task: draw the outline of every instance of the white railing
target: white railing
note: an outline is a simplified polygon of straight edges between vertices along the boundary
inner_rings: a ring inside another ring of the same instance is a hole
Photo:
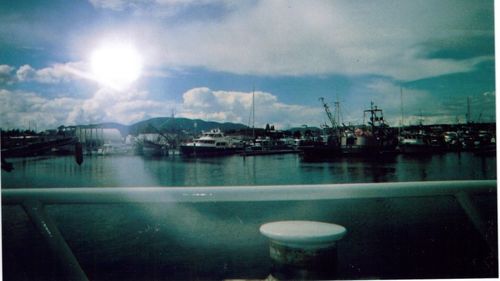
[[[27,200],[36,200],[44,204],[59,204],[80,203],[85,204],[100,203],[144,203],[167,202],[210,202],[233,201],[273,201],[347,199],[405,197],[414,197],[448,195],[455,195],[462,192],[469,193],[496,193],[496,180],[475,180],[471,181],[441,181],[419,182],[373,183],[333,184],[314,185],[260,186],[174,187],[148,187],[80,188],[36,188],[2,189],[2,204],[21,204]]]
[[[81,188],[38,188],[2,189],[2,204],[6,205],[18,204],[22,205],[28,215],[49,246],[51,250],[58,259],[67,276],[68,280],[87,280],[86,275],[64,239],[56,225],[45,211],[44,205],[55,204],[94,204],[183,202],[220,202],[318,200],[377,198],[412,197],[454,196],[478,231],[486,238],[486,224],[470,196],[474,194],[488,194],[496,198],[497,180],[475,180],[473,181],[443,181],[421,182],[375,183],[275,186],[239,186],[209,187],[151,187]],[[496,251],[496,242],[495,238],[486,239],[492,250]]]

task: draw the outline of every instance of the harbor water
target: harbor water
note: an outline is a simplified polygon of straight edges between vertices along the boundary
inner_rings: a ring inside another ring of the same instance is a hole
[[[222,157],[186,158],[177,155],[155,158],[149,158],[138,156],[85,156],[83,164],[78,165],[72,156],[58,157],[19,158],[9,159],[15,169],[11,172],[2,171],[2,188],[73,187],[96,187],[165,186],[172,187],[195,186],[285,185],[310,184],[355,183],[420,181],[496,179],[496,156],[478,156],[472,153],[462,152],[419,156],[409,155],[396,155],[391,157],[366,159],[345,157],[328,161],[314,162],[304,162],[298,154],[273,155],[244,157],[238,155]]]

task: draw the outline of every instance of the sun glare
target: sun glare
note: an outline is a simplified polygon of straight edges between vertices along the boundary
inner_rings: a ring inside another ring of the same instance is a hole
[[[128,87],[139,78],[142,68],[142,59],[138,51],[134,47],[126,45],[107,45],[94,50],[91,56],[91,62],[92,72],[98,82],[115,89],[122,90]]]

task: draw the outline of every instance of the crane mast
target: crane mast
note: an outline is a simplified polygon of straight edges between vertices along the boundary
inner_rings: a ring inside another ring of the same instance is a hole
[[[338,125],[332,113],[331,112],[329,107],[327,103],[325,102],[323,97],[320,97],[319,99],[322,103],[325,111],[329,120],[331,123],[332,128],[334,129],[338,127]]]

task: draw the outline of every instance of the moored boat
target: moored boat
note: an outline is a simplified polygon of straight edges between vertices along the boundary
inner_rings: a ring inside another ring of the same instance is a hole
[[[238,153],[242,151],[242,147],[233,143],[232,139],[224,135],[220,129],[213,129],[207,132],[203,132],[201,137],[193,140],[192,142],[186,143],[179,146],[180,153],[185,156],[210,156],[229,155]]]
[[[330,112],[328,106],[324,103],[325,110],[332,123],[332,127],[327,127],[327,134],[326,141],[316,142],[310,145],[301,147],[304,159],[311,159],[320,158],[320,159],[344,156],[350,156],[369,157],[387,155],[396,155],[397,139],[394,133],[385,122],[382,109],[380,109],[372,103],[370,109],[364,110],[364,119],[369,116],[368,125],[364,124],[357,127],[340,126],[340,121],[336,120]]]
[[[398,147],[400,152],[404,154],[422,154],[443,152],[445,151],[445,147],[443,143],[440,142],[436,139],[431,136],[420,131],[416,133],[406,133],[401,135],[399,139]]]
[[[139,153],[145,156],[168,156],[169,154],[169,150],[167,145],[155,142],[148,140],[143,140],[140,145],[139,148]]]
[[[298,153],[299,151],[294,148],[293,144],[294,140],[293,139],[283,138],[277,139],[273,139],[269,137],[258,137],[252,144],[247,146],[241,154],[243,156],[271,155],[278,154]]]

